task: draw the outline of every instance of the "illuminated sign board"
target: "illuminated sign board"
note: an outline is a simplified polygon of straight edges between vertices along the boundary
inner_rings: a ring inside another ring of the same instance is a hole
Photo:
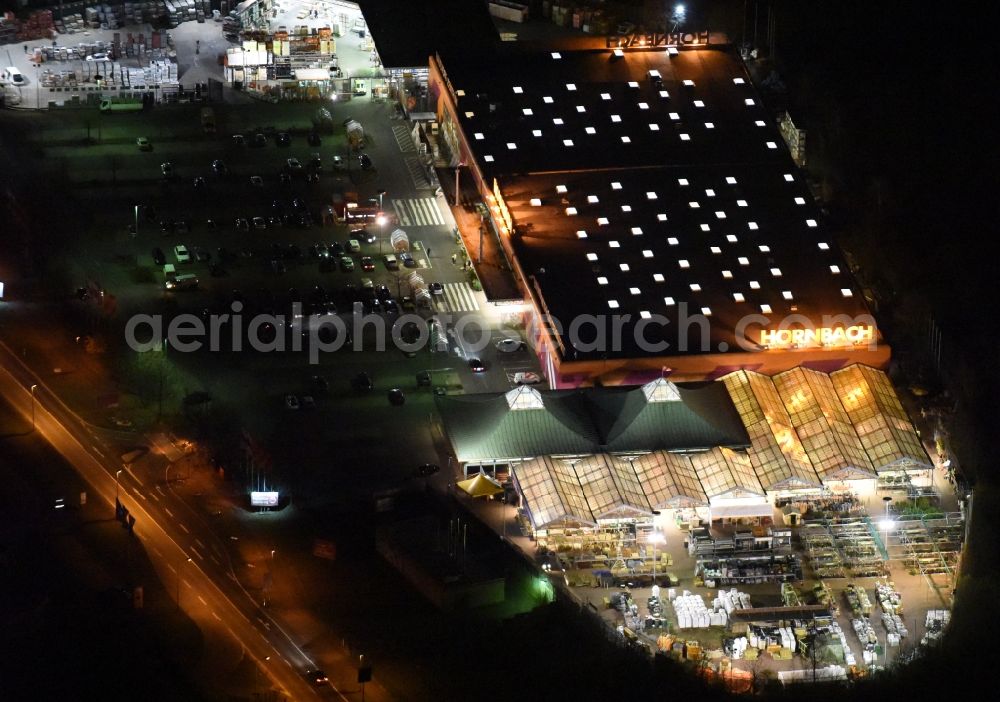
[[[812,347],[829,346],[838,347],[865,344],[873,344],[876,340],[876,331],[874,325],[857,325],[844,327],[827,327],[811,329],[793,329],[761,330],[760,335],[760,344],[769,348]]]
[[[606,48],[639,49],[693,46],[709,45],[710,32],[706,30],[694,32],[648,33],[635,33],[623,35],[609,35],[606,39]]]
[[[278,506],[279,498],[279,493],[270,491],[266,492],[260,492],[254,491],[250,493],[251,506],[260,507],[274,507]]]

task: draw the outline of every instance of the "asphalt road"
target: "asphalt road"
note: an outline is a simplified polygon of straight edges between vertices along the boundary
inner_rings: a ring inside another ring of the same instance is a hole
[[[38,432],[66,458],[113,511],[115,495],[136,519],[135,532],[149,551],[151,560],[165,566],[177,579],[177,591],[182,606],[194,616],[207,614],[237,642],[273,682],[275,688],[293,699],[334,698],[348,700],[332,683],[328,689],[313,687],[303,677],[303,672],[316,665],[268,614],[242,592],[231,573],[218,556],[225,555],[212,545],[214,540],[211,530],[187,518],[187,509],[180,500],[158,486],[149,487],[140,483],[109,451],[95,432],[83,423],[57,398],[4,346],[0,345],[0,389],[7,401],[29,421],[33,418]],[[30,388],[35,384],[34,401]]]

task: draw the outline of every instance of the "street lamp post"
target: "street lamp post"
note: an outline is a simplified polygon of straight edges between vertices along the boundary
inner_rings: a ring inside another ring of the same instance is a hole
[[[37,384],[33,384],[30,386],[31,402],[32,430],[35,431],[36,427],[35,397],[35,392],[38,386]]]
[[[379,227],[379,254],[383,255],[383,249],[384,231],[387,218],[381,211],[376,218],[376,223]],[[380,199],[381,201],[381,194]]]
[[[117,507],[119,496],[120,475],[123,471],[123,469],[118,469],[115,474],[115,480],[116,492],[115,490],[116,507]]]
[[[138,236],[139,219],[139,215],[140,205],[134,205],[134,222],[135,220],[133,236]]]

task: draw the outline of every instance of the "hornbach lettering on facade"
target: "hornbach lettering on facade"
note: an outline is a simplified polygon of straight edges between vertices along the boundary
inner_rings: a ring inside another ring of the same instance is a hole
[[[831,328],[762,330],[760,334],[760,344],[769,348],[810,347],[827,346],[849,346],[863,344],[870,344],[875,342],[875,327],[871,325],[858,325],[854,326]]]
[[[606,38],[607,48],[640,49],[675,46],[697,46],[709,44],[709,30],[694,32],[652,33],[636,33],[624,35],[610,35]]]

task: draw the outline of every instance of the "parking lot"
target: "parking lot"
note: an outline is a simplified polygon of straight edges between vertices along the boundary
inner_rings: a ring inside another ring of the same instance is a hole
[[[517,345],[496,345],[518,330],[501,330],[483,295],[469,285],[449,206],[425,181],[419,189],[406,163],[413,149],[388,105],[358,102],[333,108],[334,131],[310,136],[317,105],[214,106],[216,133],[205,134],[198,106],[159,108],[147,113],[103,115],[95,110],[51,113],[24,128],[40,168],[77,202],[77,215],[62,220],[64,240],[48,264],[61,270],[69,296],[82,287],[114,299],[115,317],[122,322],[133,314],[194,314],[204,319],[233,312],[233,302],[241,303],[245,321],[255,314],[286,315],[286,324],[263,324],[258,337],[267,344],[284,335],[287,351],[232,353],[228,343],[217,353],[180,354],[168,348],[169,381],[189,392],[202,391],[239,416],[239,424],[258,436],[275,437],[287,453],[275,462],[303,465],[332,456],[362,456],[385,472],[385,481],[412,468],[413,462],[440,462],[431,432],[433,392],[490,392],[537,380],[538,364],[532,352]],[[288,324],[296,301],[304,314],[334,312],[348,324],[354,306],[386,321],[386,331],[403,314],[482,315],[465,327],[465,340],[446,324],[439,351],[403,352],[391,345],[379,352],[373,325],[343,350],[321,354],[311,365],[307,346],[293,352]],[[332,222],[327,209],[341,193],[364,204],[380,198],[389,220],[351,233],[355,227]],[[128,402],[129,388],[125,400],[115,411],[96,411],[99,422],[123,416],[139,427],[160,415],[159,401]],[[348,148],[342,123],[350,117],[364,124],[369,169]],[[397,227],[406,231],[413,265],[386,266]],[[431,294],[429,306],[418,305],[408,278],[420,274]],[[401,456],[381,438],[392,431],[421,457]],[[361,372],[373,379],[373,391],[359,393],[351,383]],[[177,277],[198,279],[166,290],[168,263]],[[92,294],[76,306],[91,317],[98,301]],[[346,428],[372,438],[370,447],[354,443]],[[394,407],[387,394],[398,387],[404,400]],[[304,433],[317,439],[307,444],[294,439]],[[120,350],[120,339],[109,339],[109,349]],[[231,327],[223,327],[222,339],[231,339]],[[317,155],[322,169],[309,167]],[[101,325],[86,331],[105,333]]]

